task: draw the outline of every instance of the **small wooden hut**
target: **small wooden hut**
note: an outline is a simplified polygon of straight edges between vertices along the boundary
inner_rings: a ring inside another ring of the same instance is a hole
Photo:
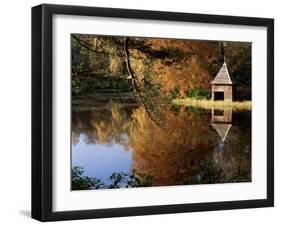
[[[236,91],[236,84],[232,81],[229,73],[227,68],[227,64],[225,63],[224,63],[218,73],[215,77],[213,81],[211,82],[212,90],[212,100],[219,100],[228,101],[232,101],[235,99]]]

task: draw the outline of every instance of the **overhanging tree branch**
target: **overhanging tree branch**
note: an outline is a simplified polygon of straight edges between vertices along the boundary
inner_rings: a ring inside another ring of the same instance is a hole
[[[77,41],[80,45],[88,50],[98,54],[109,55],[110,55],[110,53],[102,51],[97,50],[92,48],[84,41],[80,39],[76,36],[72,34],[71,37]]]
[[[125,58],[126,66],[129,76],[128,78],[131,79],[133,88],[135,92],[139,96],[140,100],[146,111],[149,117],[156,125],[160,126],[160,124],[157,120],[153,115],[153,114],[148,107],[146,103],[142,94],[142,92],[139,87],[137,83],[137,80],[132,70],[129,58],[130,58],[129,53],[128,45],[129,39],[130,38],[125,37],[124,40],[124,46]]]

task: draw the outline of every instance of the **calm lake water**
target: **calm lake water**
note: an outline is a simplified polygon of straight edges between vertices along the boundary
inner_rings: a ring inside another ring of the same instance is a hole
[[[77,98],[73,99],[72,120],[72,167],[81,167],[83,171],[83,177],[94,178],[100,185],[95,188],[99,188],[182,185],[191,184],[245,182],[251,181],[251,111],[236,111],[228,110],[220,111],[215,109],[205,110],[197,108],[180,106],[171,106],[160,111],[161,125],[157,125],[148,115],[144,107],[136,103],[130,94],[118,95],[105,94]]]

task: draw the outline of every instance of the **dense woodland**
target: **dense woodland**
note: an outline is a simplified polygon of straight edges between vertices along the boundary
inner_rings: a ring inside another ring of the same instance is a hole
[[[72,54],[72,88],[74,95],[78,95],[95,92],[101,89],[111,89],[117,91],[134,91],[144,98],[150,95],[152,96],[178,98],[195,95],[202,95],[208,97],[210,90],[210,83],[220,68],[225,59],[228,65],[229,71],[233,80],[237,82],[238,88],[242,89],[245,94],[242,94],[243,98],[250,99],[251,75],[251,43],[239,42],[205,41],[170,39],[127,37],[121,37],[71,34]]]
[[[143,186],[235,182],[249,181],[251,177],[251,147],[250,143],[251,131],[250,127],[251,115],[248,111],[238,116],[238,121],[234,123],[228,138],[226,146],[227,150],[223,157],[225,163],[220,163],[221,156],[220,147],[221,141],[216,131],[210,128],[210,112],[201,108],[178,106],[172,104],[172,99],[189,97],[209,100],[211,88],[210,83],[218,72],[224,61],[226,61],[232,80],[236,82],[242,99],[251,99],[251,43],[183,40],[152,38],[123,37],[71,34],[72,52],[72,142],[74,146],[80,142],[82,133],[85,144],[96,144],[109,145],[120,144],[127,151],[132,153],[131,172],[115,172],[110,176],[111,184],[106,184],[99,178],[91,178],[84,175],[81,166],[72,166],[72,189],[114,188],[121,187],[122,183],[127,187],[138,187]]]

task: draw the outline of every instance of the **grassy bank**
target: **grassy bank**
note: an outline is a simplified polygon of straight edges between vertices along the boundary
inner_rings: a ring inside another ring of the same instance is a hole
[[[211,109],[213,108],[222,110],[226,109],[239,110],[251,110],[252,106],[252,102],[250,101],[243,101],[239,102],[233,101],[234,102],[222,101],[216,101],[201,99],[203,100],[191,98],[186,98],[184,99],[175,99],[171,102],[176,105],[180,105],[197,107],[207,109]]]

